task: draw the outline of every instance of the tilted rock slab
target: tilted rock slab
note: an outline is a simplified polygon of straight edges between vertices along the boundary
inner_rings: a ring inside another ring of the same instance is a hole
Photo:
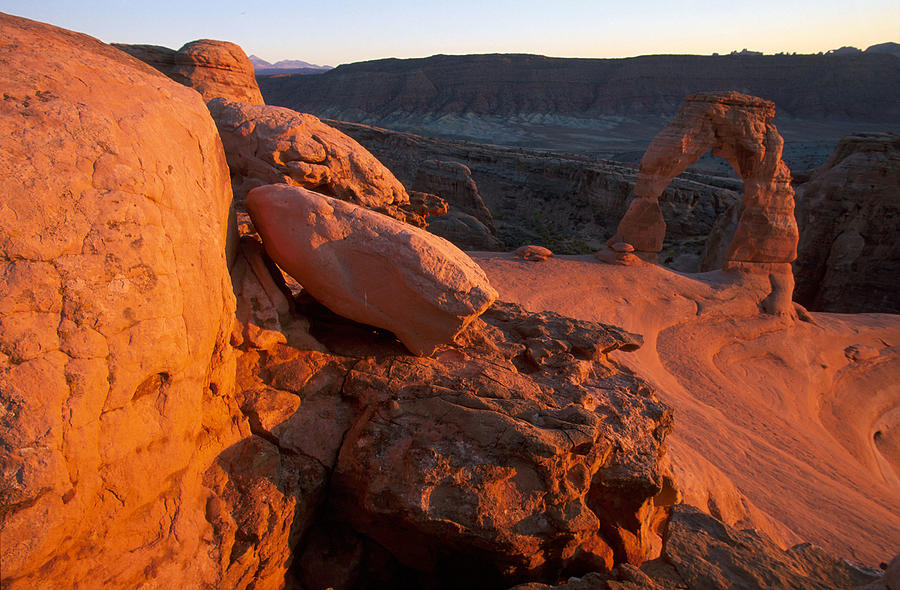
[[[235,381],[229,343],[235,305],[225,258],[226,222],[231,198],[225,159],[217,131],[200,96],[131,57],[93,38],[24,19],[0,14],[0,145],[0,449],[0,585],[4,588],[143,587],[219,587],[222,555],[206,513],[208,494],[203,473],[224,449],[243,436],[239,411],[229,399]],[[245,565],[256,572],[259,561]]]
[[[450,243],[427,232],[347,202],[327,197],[299,187],[284,185],[270,185],[253,189],[248,196],[247,208],[271,258],[306,289],[315,298],[336,313],[359,322],[390,330],[415,354],[430,354],[440,345],[449,343],[470,322],[490,306],[497,296],[481,269],[467,256]]]
[[[209,101],[208,107],[219,129],[229,166],[236,200],[242,203],[250,189],[267,184],[283,183],[299,186],[365,207],[394,206],[409,203],[410,198],[402,184],[377,159],[350,137],[323,123],[313,115],[298,113],[286,108],[262,105],[250,105],[219,98]]]
[[[254,67],[240,46],[230,42],[205,39],[188,42],[177,51],[160,46],[144,45],[114,44],[116,47],[147,63],[181,84],[191,87],[200,92],[205,100],[220,97],[250,104],[265,104],[256,81]]]
[[[770,274],[774,296],[769,304],[774,313],[788,313],[793,282],[789,264],[797,257],[798,230],[794,215],[794,194],[789,170],[781,159],[783,140],[772,121],[775,113],[774,102],[734,92],[696,94],[689,97],[669,125],[656,136],[641,160],[640,171],[634,190],[636,196],[608,244],[625,241],[652,260],[661,251],[666,227],[659,204],[659,197],[671,181],[710,149],[713,155],[725,158],[744,181],[744,210],[726,256],[725,268]]]

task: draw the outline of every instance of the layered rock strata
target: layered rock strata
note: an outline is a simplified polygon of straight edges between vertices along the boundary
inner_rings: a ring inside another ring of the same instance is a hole
[[[646,259],[655,260],[662,247],[666,226],[658,199],[669,182],[707,151],[727,160],[744,182],[743,210],[727,253],[725,268],[767,274],[772,278],[772,296],[763,304],[773,313],[790,313],[793,282],[790,264],[797,256],[798,229],[794,216],[794,195],[789,171],[781,158],[783,140],[772,122],[775,112],[774,103],[735,92],[701,94],[689,96],[671,123],[657,135],[642,158],[640,172],[634,188],[635,197],[608,243],[625,242],[633,245],[637,253]]]
[[[795,265],[796,283],[795,300],[813,310],[850,313],[865,312],[900,313],[900,245],[895,237],[900,211],[900,136],[893,134],[860,134],[844,138],[826,163],[814,172],[810,180],[797,188],[797,221],[800,228],[799,255]]]
[[[228,99],[249,104],[265,104],[255,77],[253,65],[240,46],[230,42],[205,39],[188,42],[177,51],[158,46],[142,45],[116,44],[116,47],[149,64],[177,82],[195,89],[208,101],[216,97],[223,97]]]
[[[334,311],[353,320],[390,330],[415,354],[430,354],[437,346],[449,344],[456,335],[494,301],[496,295],[480,268],[453,245],[424,231],[347,202],[327,197],[299,187],[284,185],[268,185],[251,190],[247,200],[247,208],[269,254],[276,263],[299,282],[315,298]]]
[[[224,449],[243,436],[233,401],[234,363],[228,342],[234,317],[234,302],[225,257],[226,223],[231,197],[224,151],[202,97],[131,57],[92,38],[12,16],[0,15],[0,143],[0,358],[0,583],[4,588],[139,587],[151,579],[161,587],[219,586],[219,548],[207,517],[208,490],[203,473]]]

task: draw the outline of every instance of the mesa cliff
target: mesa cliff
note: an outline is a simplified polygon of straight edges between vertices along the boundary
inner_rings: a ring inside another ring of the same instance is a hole
[[[886,131],[900,132],[900,108],[893,98],[900,94],[900,58],[888,53],[867,52],[848,55],[730,55],[714,56],[660,55],[618,59],[552,58],[534,55],[440,55],[418,59],[387,59],[343,65],[317,76],[259,76],[260,87],[267,102],[324,117],[431,136],[586,155],[635,163],[657,132],[678,109],[683,97],[698,93],[737,90],[778,104],[776,123],[786,140],[785,159],[792,169],[809,169],[823,163],[841,137],[850,133]]]

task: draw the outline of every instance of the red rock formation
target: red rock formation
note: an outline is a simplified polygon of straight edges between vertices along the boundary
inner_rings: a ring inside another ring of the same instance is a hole
[[[490,306],[496,296],[479,267],[453,245],[426,232],[344,201],[330,198],[299,187],[284,185],[268,185],[251,190],[247,200],[247,208],[269,254],[276,263],[299,282],[316,299],[334,311],[353,320],[390,330],[415,354],[431,354],[437,346],[449,344],[459,331]]]
[[[644,257],[654,260],[661,249],[666,227],[658,200],[668,183],[707,151],[728,161],[744,182],[744,210],[727,254],[725,268],[770,274],[773,292],[764,304],[772,313],[790,313],[793,279],[789,265],[797,256],[798,229],[794,216],[794,203],[789,171],[781,159],[783,140],[772,122],[775,110],[772,102],[734,92],[692,95],[686,99],[684,105],[670,124],[658,134],[645,153],[634,192],[636,196],[608,244],[627,241]]]
[[[639,379],[620,371],[606,356],[611,350],[635,350],[641,338],[608,326],[577,321],[552,314],[530,314],[510,304],[496,304],[459,337],[457,347],[434,358],[413,357],[387,348],[369,328],[326,316],[312,302],[299,308],[310,319],[312,332],[325,338],[329,353],[308,352],[281,345],[256,357],[260,368],[251,372],[266,381],[267,408],[279,408],[276,391],[293,390],[302,398],[298,411],[281,426],[267,427],[281,448],[293,448],[293,457],[315,456],[332,475],[319,522],[306,534],[296,572],[306,587],[350,587],[387,576],[380,585],[390,587],[400,578],[453,587],[501,587],[530,576],[550,581],[565,573],[610,568],[614,560],[640,562],[660,551],[656,519],[663,503],[653,504],[664,483],[657,465],[662,443],[671,425],[671,416]]]
[[[814,323],[758,314],[756,302],[769,290],[768,278],[750,273],[724,282],[720,273],[687,277],[654,264],[635,267],[594,264],[590,258],[553,257],[540,265],[517,260],[509,254],[480,254],[472,257],[482,266],[503,300],[512,300],[531,310],[552,310],[571,317],[615,324],[643,335],[647,343],[634,353],[613,356],[656,385],[660,398],[675,407],[676,427],[667,441],[672,477],[685,502],[700,507],[737,529],[752,527],[765,531],[783,547],[810,540],[836,554],[870,566],[885,561],[898,551],[893,540],[900,538],[900,474],[897,470],[900,426],[900,355],[895,344],[900,341],[900,317],[889,314],[839,315],[814,313]]]
[[[837,312],[877,312],[900,313],[900,245],[896,239],[897,221],[900,217],[900,137],[894,134],[859,134],[844,138],[828,161],[813,174],[812,178],[797,189],[797,220],[800,227],[799,257],[795,264],[796,284],[795,299],[809,309]]]
[[[473,216],[494,233],[493,218],[478,190],[469,168],[459,162],[436,160],[426,160],[419,165],[416,175],[412,183],[413,190],[436,194],[442,197],[450,205],[467,214]]]
[[[223,97],[227,99],[250,104],[264,104],[255,76],[253,65],[242,49],[232,42],[203,39],[187,43],[177,51],[163,47],[148,45],[115,44],[116,47],[147,63],[176,81],[197,90],[207,101],[216,97]]]
[[[4,588],[141,587],[149,578],[162,587],[218,586],[217,548],[207,517],[208,490],[203,485],[204,470],[242,433],[231,399],[234,380],[229,341],[235,306],[225,259],[226,221],[231,199],[224,155],[216,129],[200,96],[127,55],[92,38],[12,16],[0,15],[0,143],[0,363],[0,519],[0,583]]]
[[[514,251],[514,256],[531,261],[542,261],[554,255],[552,251],[541,246],[533,245],[524,245]]]
[[[607,574],[591,573],[556,586],[535,583],[516,586],[512,590],[660,590],[671,588],[698,590],[713,588],[787,588],[798,590],[821,590],[827,588],[859,588],[868,583],[878,584],[871,590],[887,588],[879,581],[884,578],[879,569],[862,568],[829,554],[819,547],[808,543],[797,545],[785,551],[763,534],[753,529],[737,530],[689,505],[674,506],[664,536],[662,557],[637,569],[626,564]]]
[[[338,121],[326,121],[330,125],[351,136],[385,164],[405,186],[412,187],[420,166],[428,160],[458,161],[467,165],[486,205],[492,213],[499,238],[509,249],[531,243],[540,243],[560,254],[584,253],[603,245],[603,237],[613,235],[618,221],[625,212],[638,172],[631,166],[579,156],[509,148],[421,136]],[[739,196],[733,191],[740,188],[740,181],[715,179],[716,184],[708,177],[685,173],[670,184],[660,198],[660,205],[668,222],[667,235],[672,240],[695,240],[707,237],[716,220]],[[495,245],[487,248],[491,240],[481,232],[486,239],[472,241],[473,233],[461,227],[454,234],[437,227],[445,222],[439,218],[432,222],[436,232],[465,249],[503,249]],[[475,228],[477,220],[463,218],[459,222]]]
[[[250,105],[219,98],[209,102],[208,106],[221,134],[232,176],[235,198],[242,203],[250,189],[267,184],[284,183],[299,186],[362,206],[371,207],[404,205],[411,200],[403,186],[377,159],[351,138],[319,121],[316,117],[282,108],[262,105]]]

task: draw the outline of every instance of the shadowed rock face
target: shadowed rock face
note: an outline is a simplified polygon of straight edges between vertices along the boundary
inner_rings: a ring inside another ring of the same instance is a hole
[[[877,312],[900,313],[900,247],[896,235],[900,213],[900,137],[894,134],[862,134],[844,138],[828,161],[814,173],[811,179],[797,189],[797,220],[800,227],[799,255],[795,265],[796,283],[795,300],[813,310],[837,312]]]
[[[144,45],[114,44],[116,47],[147,63],[181,84],[194,88],[207,100],[218,97],[250,104],[265,104],[256,81],[253,65],[240,46],[230,42],[203,39],[187,43],[177,51],[158,46]]]
[[[524,579],[558,580],[561,575],[609,569],[615,560],[639,562],[658,555],[662,502],[653,501],[667,485],[658,465],[673,418],[648,385],[606,357],[613,350],[633,351],[643,343],[640,337],[607,325],[575,320],[550,313],[533,314],[511,304],[497,303],[461,333],[454,346],[434,358],[409,356],[389,334],[337,317],[304,294],[294,300],[295,312],[279,314],[287,340],[261,349],[245,339],[239,363],[237,395],[257,437],[270,442],[283,459],[268,466],[269,479],[297,485],[307,493],[299,497],[291,538],[300,539],[292,573],[307,588],[403,587],[500,588]],[[245,522],[263,506],[247,497]],[[268,300],[274,313],[279,296]]]
[[[603,244],[614,232],[618,221],[625,212],[637,175],[633,167],[579,156],[515,149],[421,136],[337,121],[327,122],[354,138],[388,167],[405,186],[412,187],[421,166],[428,160],[454,161],[463,164],[470,170],[478,191],[492,215],[498,236],[509,250],[525,244],[541,244],[560,254],[584,253]],[[659,199],[668,223],[668,237],[673,241],[699,240],[708,235],[717,217],[740,197],[733,191],[740,188],[740,182],[732,179],[715,179],[687,173],[673,181]]]
[[[212,529],[207,521],[203,472],[220,452],[240,436],[240,427],[232,422],[233,363],[228,342],[235,308],[225,258],[226,221],[231,198],[224,155],[214,124],[198,94],[167,79],[152,68],[93,38],[7,15],[0,15],[0,144],[0,362],[0,564],[0,585],[7,588],[102,586],[139,587],[150,577],[164,587],[217,585],[218,572]]]
[[[671,588],[702,590],[714,588],[786,588],[801,590],[825,590],[833,588],[855,588],[884,579],[881,570],[859,568],[844,560],[829,554],[819,547],[808,543],[797,545],[785,551],[764,535],[754,529],[738,530],[727,525],[691,506],[679,505],[673,507],[663,540],[663,553],[660,559],[645,563],[640,569],[625,564],[606,574],[593,573],[557,586],[531,583],[517,586],[510,590],[549,590],[553,588],[564,590],[661,590]],[[886,588],[880,584],[872,590]]]
[[[444,199],[452,206],[469,215],[473,216],[492,231],[494,231],[493,220],[492,216],[485,204],[472,177],[471,170],[466,166],[458,162],[435,160],[427,160],[420,164],[412,184],[414,190],[440,195]]]

